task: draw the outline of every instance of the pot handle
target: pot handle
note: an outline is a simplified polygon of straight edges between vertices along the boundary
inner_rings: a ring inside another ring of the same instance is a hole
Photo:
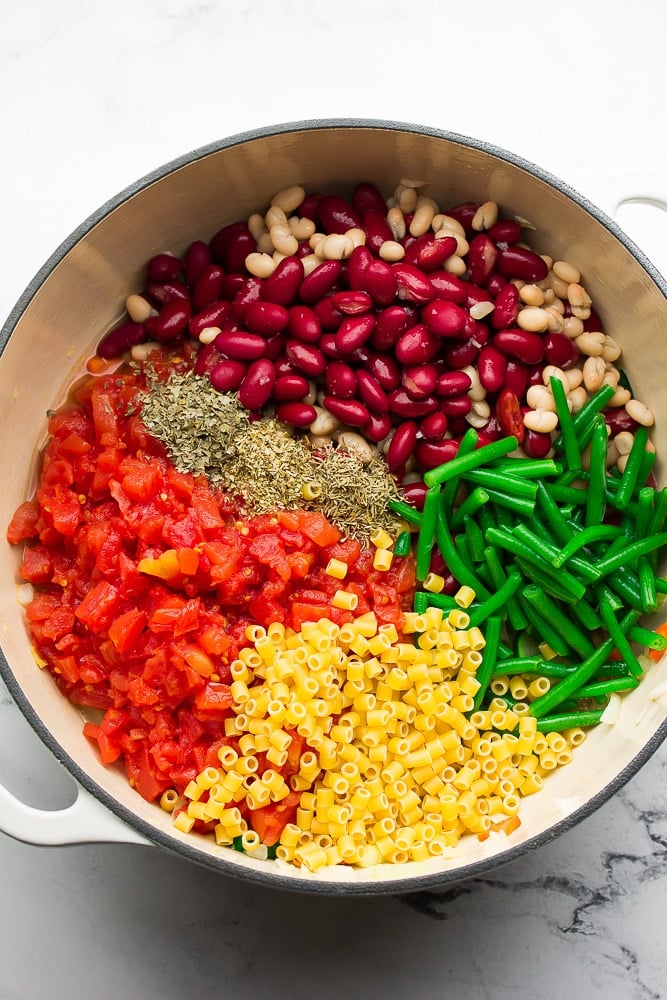
[[[77,783],[77,798],[70,806],[59,810],[45,810],[29,806],[16,797],[5,787],[0,784],[0,831],[22,842],[42,846],[60,846],[84,843],[108,843],[112,842],[153,846],[150,841],[124,823]]]
[[[622,206],[636,204],[648,206],[667,214],[666,174],[655,171],[626,172],[620,177],[588,177],[592,200],[610,216],[615,219]],[[621,226],[628,235],[663,273],[667,276],[667,249],[662,249],[664,238],[657,242],[655,230],[650,228],[651,214],[641,213],[632,217],[632,227]]]

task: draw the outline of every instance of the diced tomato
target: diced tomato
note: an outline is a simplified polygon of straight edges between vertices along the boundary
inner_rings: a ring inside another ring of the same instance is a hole
[[[40,509],[37,501],[25,501],[19,505],[12,518],[8,527],[6,535],[8,541],[12,544],[17,544],[23,540],[35,538],[37,534],[37,526],[40,515]]]
[[[114,585],[106,581],[101,581],[88,591],[76,610],[76,617],[93,632],[97,634],[107,629],[117,612],[120,601],[119,591]]]
[[[301,511],[299,514],[299,528],[319,546],[323,548],[334,544],[339,541],[342,536],[340,530],[332,524],[320,512],[313,512]]]
[[[316,622],[322,618],[329,618],[329,605],[324,604],[320,605],[294,601],[290,610],[290,625],[295,631],[299,631],[305,622]]]
[[[147,616],[145,612],[134,608],[121,615],[112,622],[108,630],[109,636],[118,652],[122,655],[132,649],[147,624]]]
[[[262,843],[268,847],[277,843],[284,828],[288,823],[293,822],[296,816],[296,812],[300,799],[300,793],[291,792],[288,796],[278,802],[253,810],[248,810],[249,822],[251,826],[259,836]]]
[[[146,744],[143,740],[136,752],[125,754],[125,761],[126,769],[130,782],[143,798],[150,802],[154,801],[170,784],[170,778],[157,774]]]
[[[222,713],[229,714],[228,710],[233,703],[233,699],[229,685],[213,681],[209,681],[202,690],[197,693],[195,697],[195,706],[200,712],[217,714]]]
[[[44,547],[39,545],[35,546],[29,546],[24,549],[20,573],[23,579],[34,584],[44,584],[50,581],[53,569],[53,565],[51,553]]]

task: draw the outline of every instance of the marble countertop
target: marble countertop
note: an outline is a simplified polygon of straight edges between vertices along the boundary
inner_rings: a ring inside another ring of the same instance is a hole
[[[163,162],[217,138],[260,125],[319,117],[369,117],[418,122],[489,140],[539,163],[610,211],[628,195],[667,196],[664,53],[665,7],[656,0],[531,3],[526,0],[473,0],[459,4],[396,1],[246,0],[117,0],[112,6],[77,0],[5,2],[0,15],[0,128],[3,140],[0,228],[3,243],[0,312],[4,317],[46,257],[81,220],[117,191]],[[667,970],[663,931],[667,886],[667,748],[663,748],[616,797],[571,832],[517,862],[443,894],[394,899],[315,899],[272,892],[219,877],[156,849],[111,844],[39,849],[0,835],[0,999],[215,997],[396,997],[506,1000],[573,998],[599,1000],[656,1000],[667,995]],[[0,780],[30,804],[53,808],[72,802],[74,789],[0,687]],[[625,205],[616,217],[662,270],[667,270],[664,213]]]

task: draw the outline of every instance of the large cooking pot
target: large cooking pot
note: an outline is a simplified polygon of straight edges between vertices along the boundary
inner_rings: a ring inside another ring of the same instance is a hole
[[[667,454],[667,397],[664,391],[667,368],[667,284],[612,220],[554,177],[505,151],[461,136],[404,124],[348,120],[289,124],[236,136],[193,152],[147,176],[102,207],[64,242],[33,280],[2,329],[0,376],[2,407],[0,524],[7,525],[16,506],[33,491],[38,443],[44,440],[46,408],[59,402],[103,331],[119,320],[125,294],[139,287],[145,260],[164,248],[179,253],[193,240],[209,237],[223,225],[263,207],[276,191],[298,182],[320,191],[349,190],[359,180],[373,180],[387,195],[403,175],[428,181],[431,195],[445,205],[467,200],[496,200],[507,214],[518,214],[537,228],[531,239],[536,249],[569,260],[580,269],[609,334],[623,344],[625,363],[637,395],[656,413],[655,442],[659,455]],[[595,727],[570,764],[551,775],[540,792],[521,803],[521,826],[508,837],[466,838],[448,856],[423,862],[356,870],[340,867],[310,873],[273,862],[256,860],[174,828],[168,814],[141,799],[118,769],[103,766],[82,732],[82,715],[56,692],[50,674],[35,667],[16,590],[19,553],[4,542],[0,584],[2,674],[13,697],[40,737],[79,783],[78,799],[67,811],[49,812],[29,808],[0,788],[0,830],[33,843],[58,843],[111,840],[156,844],[215,870],[271,886],[311,892],[357,894],[406,892],[461,881],[505,863],[561,834],[599,807],[645,763],[667,735],[667,696],[659,693],[667,677],[667,656],[637,689],[624,697],[617,723]]]

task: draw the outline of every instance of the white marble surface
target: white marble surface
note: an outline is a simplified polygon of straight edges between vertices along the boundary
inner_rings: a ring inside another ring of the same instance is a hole
[[[569,0],[546,6],[526,0],[447,2],[247,0],[117,0],[112,5],[73,0],[5,0],[0,11],[0,123],[2,158],[0,315],[5,316],[42,261],[85,216],[132,180],[189,149],[256,125],[323,116],[361,116],[419,122],[485,138],[538,162],[607,208],[613,195],[667,194],[664,54],[665,6],[657,1]],[[0,997],[6,1000],[42,998],[339,997],[472,998],[650,1000],[667,996],[663,919],[667,896],[667,752],[664,748],[618,796],[572,832],[509,867],[430,900],[315,900],[278,894],[223,879],[154,849],[103,845],[44,849],[0,837]],[[54,807],[72,800],[74,791],[2,690],[0,701],[0,779],[31,804]],[[644,210],[621,211],[622,225],[667,270],[665,215]]]

